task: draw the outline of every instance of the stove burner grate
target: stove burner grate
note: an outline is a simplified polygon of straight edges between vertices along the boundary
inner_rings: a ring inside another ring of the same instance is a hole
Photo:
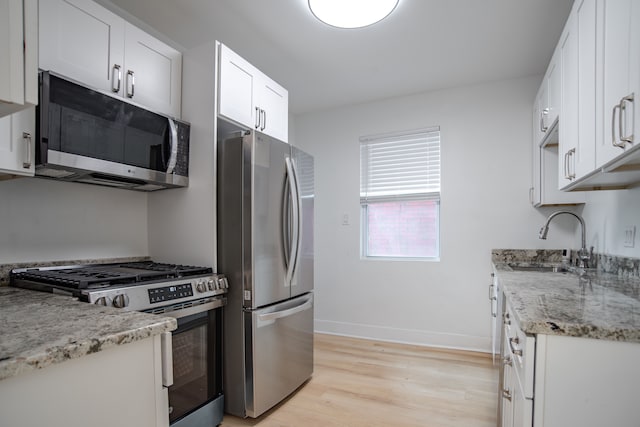
[[[92,289],[135,284],[191,276],[212,274],[212,269],[207,267],[200,267],[142,261],[118,264],[100,264],[84,266],[62,267],[39,269],[29,269],[16,274],[16,279],[26,280],[76,289]]]

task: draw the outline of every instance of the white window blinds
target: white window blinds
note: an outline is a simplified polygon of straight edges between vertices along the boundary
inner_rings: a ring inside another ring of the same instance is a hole
[[[360,193],[361,203],[409,200],[439,200],[440,194],[440,127],[432,128],[398,134],[390,134],[366,137],[360,138],[360,157],[361,161],[360,174]]]

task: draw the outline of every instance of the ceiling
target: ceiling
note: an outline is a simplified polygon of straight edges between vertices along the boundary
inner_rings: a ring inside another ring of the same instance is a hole
[[[337,29],[317,21],[309,11],[305,0],[107,0],[140,20],[186,50],[215,39],[221,41],[289,90],[290,112],[297,114],[392,97],[459,86],[516,78],[544,73],[574,0],[401,0],[395,11],[386,19],[372,26],[353,30]]]

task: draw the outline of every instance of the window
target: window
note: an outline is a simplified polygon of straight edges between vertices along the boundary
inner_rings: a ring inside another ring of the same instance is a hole
[[[362,256],[368,258],[434,259],[439,257],[440,156],[440,131],[438,127],[416,131],[365,137],[360,138],[360,199],[362,215]]]

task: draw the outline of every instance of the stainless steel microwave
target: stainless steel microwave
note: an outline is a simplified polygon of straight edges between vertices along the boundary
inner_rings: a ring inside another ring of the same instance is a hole
[[[102,92],[88,88],[47,71],[42,71],[39,77],[39,104],[36,111],[36,176],[66,181],[80,182],[141,191],[153,191],[167,188],[187,187],[188,181],[190,124],[153,112]]]

